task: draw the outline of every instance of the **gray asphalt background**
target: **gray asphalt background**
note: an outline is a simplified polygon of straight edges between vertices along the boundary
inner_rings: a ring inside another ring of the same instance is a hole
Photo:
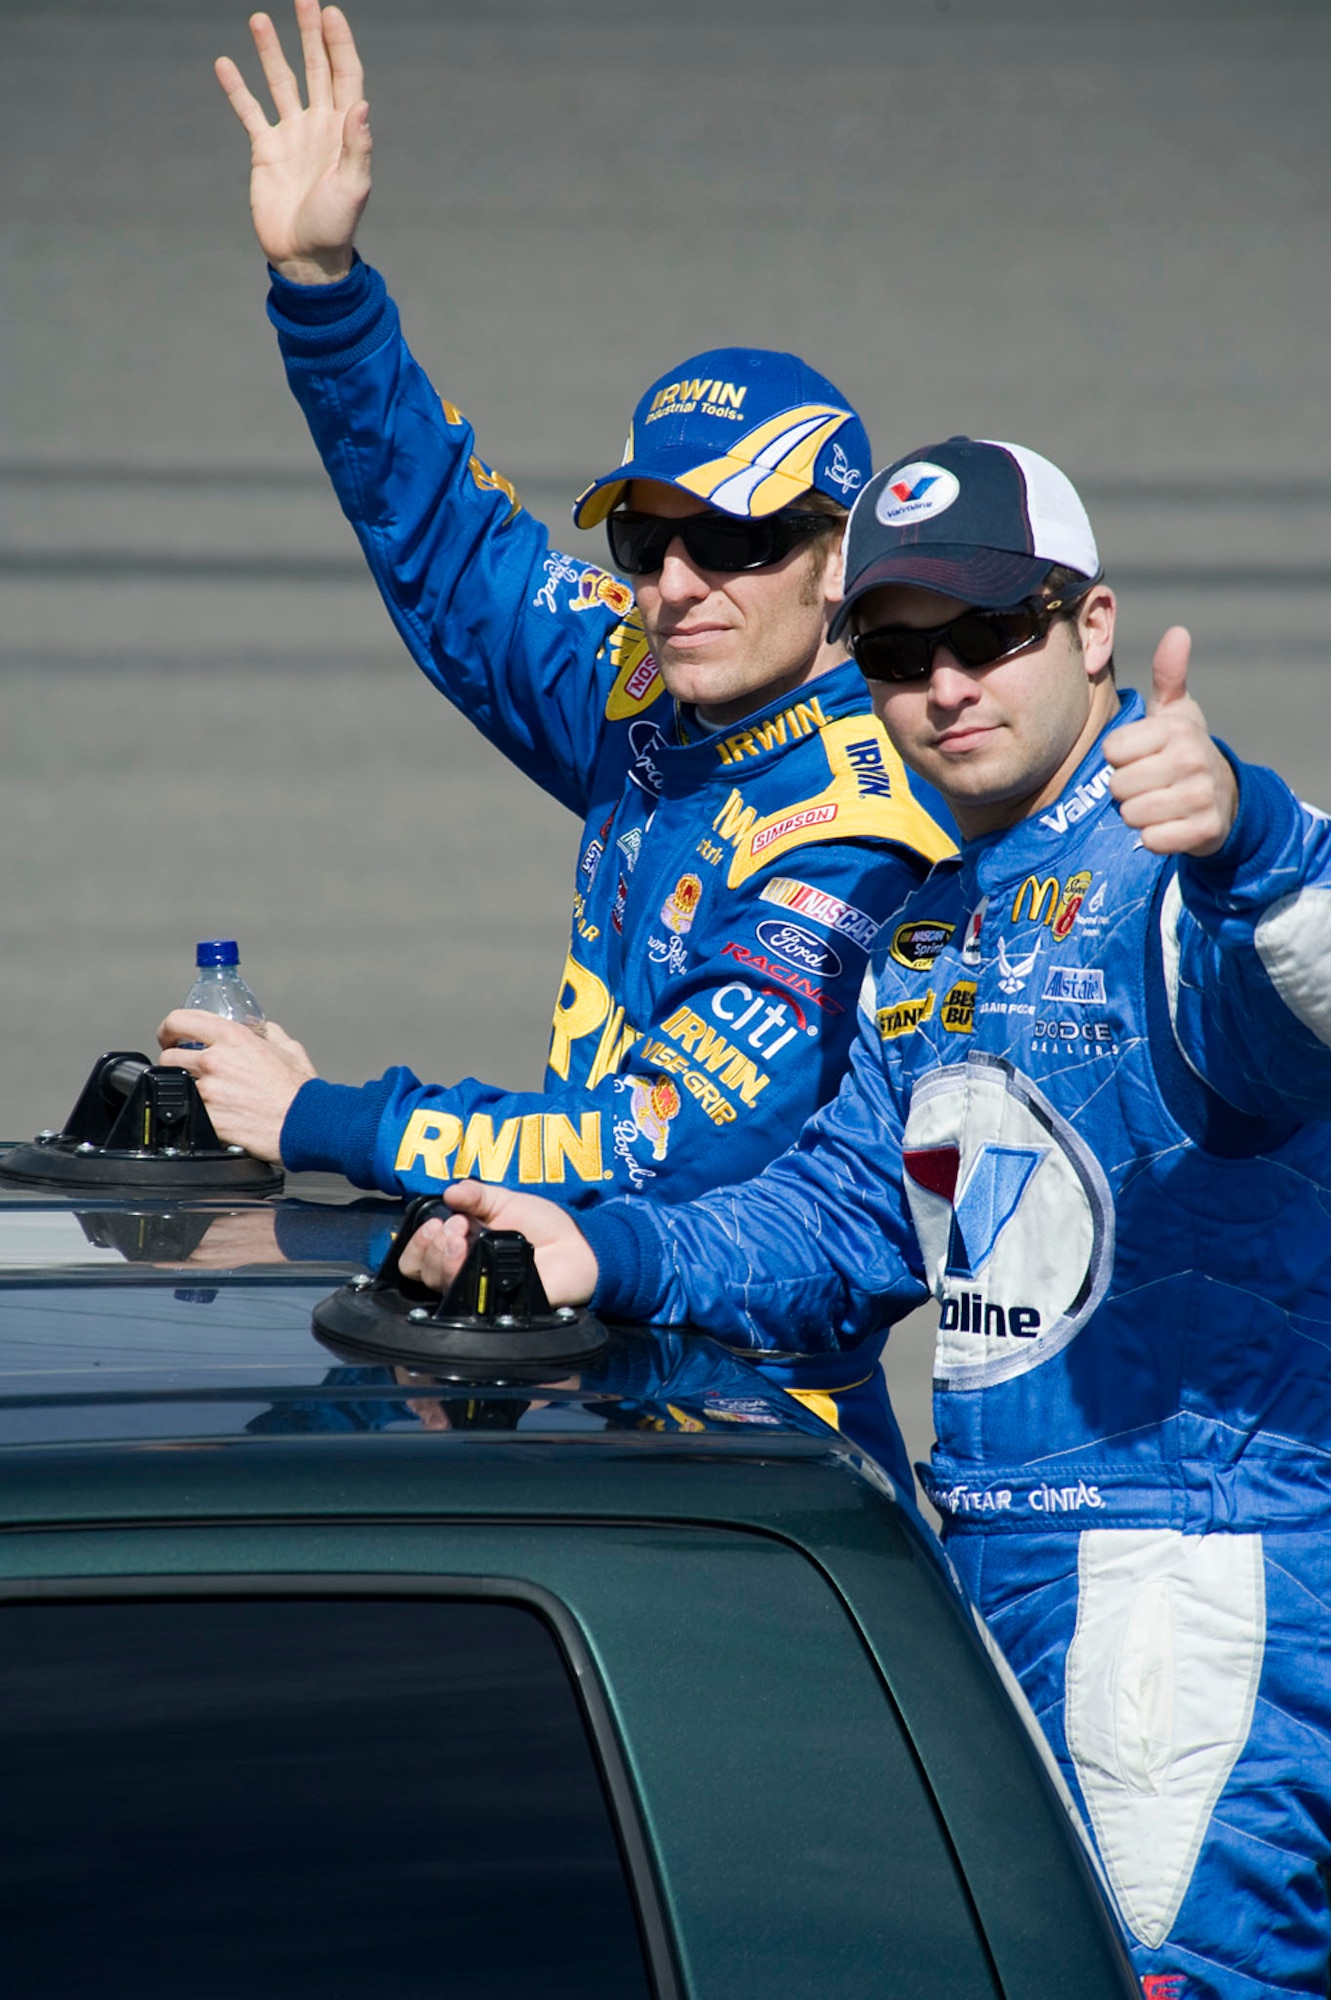
[[[1122,602],[1121,678],[1141,686],[1158,631],[1180,619],[1197,637],[1195,686],[1217,732],[1331,806],[1327,621],[1331,600],[1331,358],[1327,243],[1331,6],[1314,0],[484,0],[348,0],[367,64],[377,181],[361,247],[389,276],[416,351],[536,512],[563,524],[570,495],[619,455],[629,409],[644,383],[691,351],[738,340],[801,349],[860,403],[881,459],[957,430],[1029,442],[1064,465],[1086,494]],[[237,934],[254,987],[332,1078],[359,1081],[397,1059],[436,1079],[474,1072],[517,1087],[537,1083],[565,933],[576,827],[494,757],[417,676],[380,611],[281,379],[246,207],[247,147],[210,74],[218,52],[252,63],[242,7],[217,0],[0,0],[0,98],[7,157],[0,235],[0,843],[4,858],[0,1131],[18,1137],[61,1117],[100,1048],[142,1046],[190,982],[196,936]],[[928,1337],[918,1316],[894,1341],[889,1370],[916,1449],[927,1444]]]

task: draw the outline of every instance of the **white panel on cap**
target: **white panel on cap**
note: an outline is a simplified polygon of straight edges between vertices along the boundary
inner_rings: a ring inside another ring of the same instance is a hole
[[[1086,575],[1094,575],[1100,567],[1097,547],[1089,519],[1077,492],[1064,473],[1046,458],[1024,447],[1004,441],[983,440],[1009,453],[1016,461],[1025,479],[1028,513],[1036,557],[1070,567]]]

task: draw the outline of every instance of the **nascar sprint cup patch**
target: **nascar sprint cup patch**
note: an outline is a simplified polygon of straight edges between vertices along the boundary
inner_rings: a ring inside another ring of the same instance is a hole
[[[941,1305],[934,1376],[951,1389],[976,1389],[1027,1372],[1056,1354],[1075,1337],[1102,1299],[1112,1267],[1114,1244],[1113,1202],[1105,1176],[1090,1151],[1032,1082],[1002,1058],[976,1050],[966,1063],[931,1072],[915,1086],[903,1141],[905,1183],[930,1289]]]

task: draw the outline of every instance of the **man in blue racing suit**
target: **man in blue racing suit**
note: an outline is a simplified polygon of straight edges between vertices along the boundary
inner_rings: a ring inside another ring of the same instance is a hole
[[[1147,1995],[1157,2000],[1326,1994],[1331,1930],[1326,1884],[1331,1825],[1331,1047],[1331,820],[1213,742],[1186,687],[1188,634],[1174,627],[1157,650],[1151,701],[1114,692],[1114,607],[1077,494],[1051,464],[1022,448],[951,438],[876,476],[856,504],[848,534],[846,611],[856,654],[896,748],[948,797],[966,840],[885,929],[865,981],[851,1074],[790,1152],[747,1185],[671,1210],[612,1204],[581,1220],[471,1183],[449,1193],[460,1215],[421,1234],[409,1259],[432,1284],[448,1277],[475,1217],[531,1235],[551,1297],[628,1315],[697,1321],[758,1353],[875,1353],[885,1325],[931,1293],[941,1306],[935,1372],[937,1445],[926,1476],[957,1568],[1022,1681],[1093,1829]]]
[[[428,1085],[401,1066],[359,1089],[320,1080],[301,1046],[270,1023],[266,1040],[210,1015],[177,1010],[160,1031],[171,1058],[194,1071],[220,1137],[289,1167],[332,1170],[391,1193],[436,1192],[461,1175],[542,1191],[578,1210],[619,1193],[676,1201],[755,1172],[796,1137],[808,1115],[834,1093],[849,1056],[858,987],[877,928],[954,843],[913,789],[868,702],[862,677],[827,628],[838,601],[845,505],[871,469],[865,430],[841,392],[792,355],[719,349],[666,372],[637,404],[624,461],[581,494],[574,517],[584,528],[606,522],[615,559],[637,585],[553,549],[508,483],[477,458],[470,425],[434,391],[408,350],[382,279],[353,255],[352,236],[369,190],[366,110],[355,47],[340,11],[299,0],[308,108],[266,15],[251,25],[280,119],[272,127],[229,62],[218,73],[253,142],[252,211],[273,272],[269,306],[293,388],[395,623],[424,673],[525,773],[581,817],[570,948],[557,995],[544,1091],[513,1091],[475,1078]],[[893,1449],[887,1399],[876,1369],[851,1383],[837,1367],[809,1389],[845,1391],[838,1408],[862,1405],[857,1435],[879,1452]]]

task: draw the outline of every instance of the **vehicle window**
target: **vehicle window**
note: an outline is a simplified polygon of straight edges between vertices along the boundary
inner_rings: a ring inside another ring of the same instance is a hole
[[[16,2000],[132,1996],[139,2000],[268,2000],[451,1996],[624,1996],[649,1992],[630,1896],[591,1745],[563,1656],[546,1623],[522,1606],[467,1601],[353,1598],[50,1603],[0,1607],[0,1922],[7,1993]]]

